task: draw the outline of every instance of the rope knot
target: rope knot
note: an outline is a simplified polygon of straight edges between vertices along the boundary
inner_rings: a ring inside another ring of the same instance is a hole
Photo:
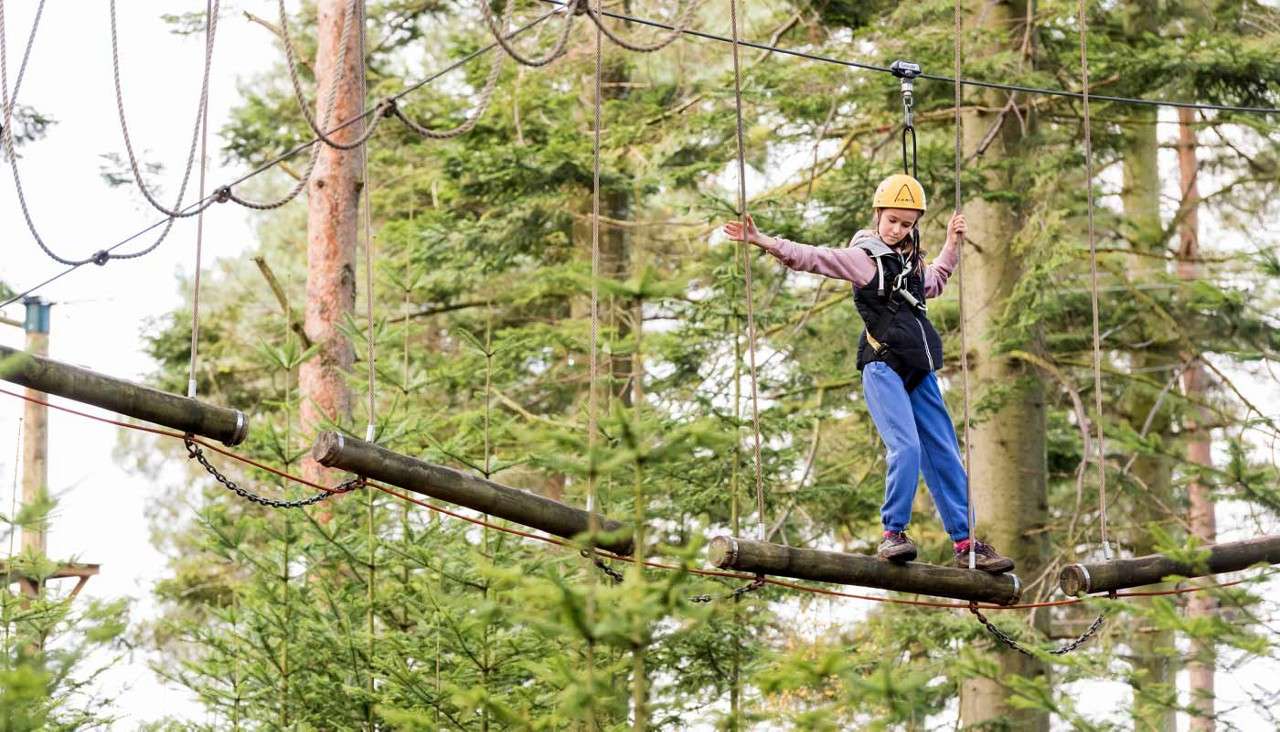
[[[581,15],[588,14],[590,10],[589,0],[573,0],[571,7],[574,15]]]
[[[95,265],[102,266],[106,264],[111,258],[110,253],[106,250],[100,250],[92,255],[91,260]]]
[[[387,118],[394,117],[398,109],[397,100],[393,97],[387,97],[377,104],[382,117]]]
[[[214,199],[216,203],[225,203],[231,199],[231,190],[229,186],[222,186],[214,191]]]

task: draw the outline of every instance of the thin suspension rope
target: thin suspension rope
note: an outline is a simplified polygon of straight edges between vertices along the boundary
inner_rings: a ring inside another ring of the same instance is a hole
[[[192,299],[193,303],[188,385],[187,394],[188,398],[195,398],[197,393],[197,381],[196,377],[198,357],[200,289],[201,284],[204,208],[198,212],[197,221],[194,282]],[[208,80],[214,37],[215,20],[214,16],[217,11],[217,0],[206,0],[206,61],[205,86],[202,94],[200,127],[201,131],[200,152],[199,197],[204,200],[206,193],[208,110]],[[141,178],[137,179],[141,187]]]
[[[383,115],[375,115],[361,136],[360,152],[362,169],[363,217],[367,335],[367,414],[366,441],[373,442],[376,435],[376,355],[375,344],[376,326],[374,318],[374,267],[371,196],[371,181],[369,175],[369,147],[367,143]],[[353,0],[352,14],[357,15],[360,26],[358,40],[360,72],[359,77],[359,89],[361,104],[361,119],[367,114],[368,90],[367,27],[365,2],[359,0]]]
[[[767,541],[761,441],[756,353],[756,335],[750,245],[745,242],[741,245],[744,268],[749,366],[751,392],[755,478],[755,491],[759,537],[761,541]],[[737,204],[742,230],[746,232],[746,220],[748,216],[746,191],[744,125],[742,115],[741,70],[739,52],[737,0],[730,0],[730,14],[733,46],[732,53],[734,75],[737,179]]]
[[[1280,108],[1191,102],[1162,99],[1148,99],[1120,96],[1090,94],[1093,100],[1143,106],[1162,106],[1203,110],[1275,115],[1280,113]],[[756,42],[741,40],[738,45],[762,51],[881,73],[893,73],[889,67],[853,61]],[[1079,99],[1083,97],[1082,92],[972,79],[959,78],[960,84],[967,86]],[[668,30],[676,30],[676,25],[604,10],[602,16]],[[731,38],[720,35],[692,29],[684,29],[683,34],[730,44]],[[956,77],[921,72],[918,78],[954,84]],[[544,3],[563,7],[567,4],[561,0],[539,0]]]
[[[292,88],[304,118],[316,139],[328,147],[343,150],[353,150],[362,146],[374,132],[384,115],[374,115],[354,141],[344,143],[334,140],[325,133],[323,127],[328,124],[327,113],[324,122],[317,122],[303,92],[298,71],[297,54],[288,28],[288,17],[284,0],[277,0],[280,34],[286,57],[286,65]],[[333,96],[345,77],[347,44],[358,20],[363,20],[361,0],[352,0],[347,8],[340,39],[340,48],[337,64],[337,72],[332,80],[329,95]],[[362,105],[362,117],[369,111]]]
[[[125,259],[143,256],[158,247],[165,239],[172,228],[174,219],[169,217],[154,224],[107,249],[99,251],[88,257],[77,260],[64,258],[53,252],[40,236],[28,207],[21,179],[12,131],[12,118],[44,9],[44,0],[38,4],[26,45],[12,92],[8,89],[7,70],[7,38],[4,2],[0,0],[0,105],[3,109],[3,122],[0,128],[0,157],[7,157],[15,184],[15,190],[26,225],[33,238],[44,253],[56,262],[67,265],[73,270],[90,262],[104,264],[111,259]],[[166,227],[151,245],[140,251],[121,255],[112,254],[113,250],[162,225]],[[48,279],[36,286],[14,296],[0,304],[3,307],[60,278],[65,272]]]
[[[591,532],[598,528],[594,526],[597,501],[597,484],[595,450],[598,442],[598,421],[599,339],[600,323],[598,279],[600,275],[601,257],[600,253],[601,173],[601,147],[603,68],[603,46],[602,29],[597,25],[595,34],[593,82],[593,120],[592,124],[593,156],[592,208],[591,231],[591,278],[589,356],[588,421],[588,454],[587,507]],[[594,540],[591,545],[594,555]],[[596,0],[598,6],[602,0]]]
[[[679,38],[687,30],[703,0],[679,0],[673,25],[668,34],[656,37],[652,42],[645,44],[626,39],[608,29],[603,22],[600,7],[593,9],[587,4],[586,11],[588,16],[601,32],[613,42],[626,50],[639,53],[650,53],[662,50]]]
[[[962,610],[968,610],[975,606],[984,610],[1018,610],[1070,606],[1082,603],[1097,596],[1009,605],[974,604],[918,600],[851,593],[766,577],[762,580],[768,584],[801,592],[890,604]],[[567,540],[488,522],[414,497],[374,481],[365,481],[367,486],[436,513],[519,537],[566,548],[575,548],[576,544]],[[181,440],[187,439],[185,435],[170,430],[116,420],[67,407],[34,397],[0,388],[0,393],[109,425]],[[254,460],[200,438],[193,438],[193,442],[242,463],[296,483],[335,495],[347,491],[322,485]],[[1129,591],[1115,593],[1118,598],[1135,597],[1175,596],[1231,587],[1245,583],[1246,578],[1215,584],[1150,591]],[[645,560],[639,564],[649,568],[671,571],[680,571],[699,576],[739,580],[760,579],[752,575],[718,570],[708,570]],[[617,561],[636,562],[635,558],[610,555]]]
[[[172,226],[173,218],[167,217],[155,222],[114,244],[97,252],[94,256],[71,264],[64,270],[16,294],[0,304],[0,308],[7,306],[64,277],[90,262],[104,264],[111,259],[120,259],[140,257],[153,251],[163,239],[163,233],[158,241],[138,252],[120,255],[112,254],[115,250],[161,226],[167,231]],[[237,197],[233,192],[234,188],[306,150],[313,149],[318,139],[313,138],[296,145],[228,183],[218,187],[204,199],[189,204],[182,211],[189,211],[211,200],[219,202],[228,200],[247,207],[260,209],[282,206],[287,200],[266,204],[256,204]],[[393,103],[494,49],[499,45],[495,42],[481,47],[443,68],[405,88],[385,101]],[[555,15],[554,9],[505,34],[508,39],[521,35]],[[330,135],[356,123],[375,111],[368,111],[363,115],[355,116],[326,131]],[[0,33],[0,82],[4,82],[5,74],[3,33]],[[0,30],[3,30],[3,0],[0,0]],[[7,109],[11,106],[6,98],[0,98],[0,105]],[[289,195],[295,197],[305,184],[301,184]],[[0,92],[7,93],[7,84],[0,83]],[[302,176],[304,180],[309,177],[309,171]],[[6,142],[6,150],[12,147]],[[7,123],[3,129],[10,129]]]
[[[508,41],[512,37],[503,33],[506,28],[498,29],[489,0],[479,0],[485,24],[502,50],[518,63],[526,66],[537,67],[548,65],[562,55],[566,50],[577,9],[588,0],[573,0],[563,4],[557,3],[563,9],[564,18],[560,34],[551,50],[539,58],[526,56],[519,51]],[[505,0],[504,17],[511,12],[516,0]]]
[[[976,568],[975,535],[976,514],[972,493],[972,446],[970,434],[970,408],[971,398],[969,381],[967,323],[965,302],[964,253],[963,235],[957,237],[958,254],[957,269],[962,372],[964,464],[967,513],[967,527],[969,542],[968,564],[971,570]],[[963,146],[963,122],[961,113],[962,93],[961,85],[957,81],[954,85],[954,126],[955,130],[954,159],[954,209],[957,214],[962,211],[962,198],[961,181]],[[954,0],[954,45],[953,62],[954,78],[959,79],[961,75],[962,41],[962,10],[960,0]]]
[[[214,202],[207,201],[189,211],[182,207],[181,199],[192,169],[203,120],[207,119],[207,104],[214,42],[220,9],[220,0],[214,0],[212,7],[206,10],[209,19],[207,23],[205,53],[199,102],[182,184],[178,198],[173,207],[169,209],[157,200],[145,183],[133,145],[125,111],[120,69],[120,60],[116,0],[109,0],[110,31],[112,54],[112,67],[116,106],[127,157],[134,180],[146,201],[159,212],[171,217],[187,217],[201,213]],[[201,201],[205,198],[202,190]]]
[[[1087,53],[1087,13],[1085,0],[1078,0],[1077,6],[1083,97],[1083,129],[1086,176],[1088,241],[1090,254],[1091,286],[1093,385],[1095,397],[1095,460],[1098,478],[1100,538],[1105,559],[1110,560],[1113,556],[1108,533],[1104,436],[1103,423],[1103,401],[1101,367],[1101,342],[1099,316],[1098,269],[1095,229],[1093,184],[1094,178],[1090,111],[1089,72]]]

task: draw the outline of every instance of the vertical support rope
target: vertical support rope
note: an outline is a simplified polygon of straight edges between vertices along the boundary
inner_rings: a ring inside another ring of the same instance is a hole
[[[375,376],[376,372],[375,347],[374,295],[373,248],[371,201],[368,156],[368,139],[360,147],[363,180],[362,187],[364,202],[363,222],[365,247],[367,340],[368,392],[368,421],[366,431],[366,441],[373,442],[376,434]],[[367,22],[365,17],[366,5],[363,1],[359,7],[357,20],[360,24],[358,57],[361,67],[359,74],[362,126],[370,124],[365,117],[368,93],[366,47]]]
[[[1100,534],[1104,558],[1110,560],[1112,556],[1108,530],[1107,512],[1104,434],[1102,422],[1103,418],[1103,399],[1101,377],[1101,344],[1099,316],[1098,271],[1095,229],[1093,183],[1094,178],[1089,94],[1090,88],[1087,55],[1087,13],[1085,0],[1077,0],[1082,83],[1084,153],[1086,170],[1088,240],[1090,251],[1093,367],[1093,382],[1095,398],[1095,416],[1096,448],[1095,459],[1098,475]]]
[[[374,271],[371,201],[368,154],[369,145],[367,137],[359,147],[362,168],[363,222],[365,252],[368,391],[366,441],[373,442],[376,436],[376,419],[375,388],[376,380],[375,337],[376,327],[373,304]],[[366,724],[369,731],[375,729],[373,704],[375,689],[374,663],[376,647],[375,606],[376,598],[376,544],[374,491],[367,491],[366,521],[368,552],[367,618],[369,668],[367,676],[368,704],[366,708]],[[365,126],[375,124],[364,117],[368,103],[367,17],[367,2],[363,2],[348,12],[357,15],[355,19],[359,24],[357,61],[361,65],[358,72],[362,136],[366,133]]]
[[[745,267],[745,279],[749,362],[754,440],[755,489],[757,506],[759,539],[767,542],[761,441],[756,354],[756,342],[750,245],[744,241],[741,246]],[[741,70],[739,55],[739,44],[737,0],[730,0],[730,10],[732,34],[732,51],[734,79],[738,182],[737,201],[740,219],[744,232],[748,215],[746,196],[744,127],[742,113]]]
[[[970,387],[968,361],[969,356],[964,282],[964,242],[962,236],[957,238],[958,253],[957,270],[962,369],[964,462],[969,546],[968,563],[970,569],[976,569],[975,536],[976,511],[973,503],[971,472],[972,454],[970,434]],[[959,214],[962,209],[961,175],[963,148],[963,124],[961,112],[962,94],[961,76],[962,32],[961,0],[954,0],[954,42],[953,65],[955,126],[954,185],[954,211]]]
[[[23,430],[24,423],[23,417],[19,417],[17,423],[15,453],[15,458],[13,464],[13,474],[10,517],[16,518],[18,511],[18,500],[20,464],[22,458]],[[0,595],[4,603],[2,612],[4,629],[3,641],[4,641],[3,651],[5,662],[5,668],[9,668],[10,650],[10,640],[9,595],[8,591]],[[12,566],[15,551],[16,523],[10,525],[8,549],[5,565],[7,569]],[[4,0],[0,0],[1,8]]]
[[[599,294],[598,281],[600,266],[600,207],[603,41],[601,26],[597,22],[594,37],[593,105],[593,170],[591,236],[591,269],[588,409],[588,455],[587,502],[590,561],[596,563],[595,534],[598,530],[596,517],[597,499],[596,450],[598,435],[598,384]],[[586,649],[589,693],[594,700],[595,670],[594,638],[588,638]],[[598,577],[592,572],[592,581],[588,591],[585,610],[588,627],[595,622],[595,590]],[[594,705],[588,710],[589,728],[593,732],[599,728]],[[596,0],[596,13],[600,13],[602,0]]]
[[[196,232],[195,271],[193,286],[193,313],[192,317],[188,383],[187,394],[188,398],[195,398],[197,391],[196,373],[198,358],[199,317],[202,258],[203,226],[204,207],[197,213]],[[199,195],[201,201],[205,199],[206,191],[208,112],[208,77],[207,72],[200,107],[200,150]],[[212,0],[206,0],[206,70],[210,64],[213,48],[214,9]]]

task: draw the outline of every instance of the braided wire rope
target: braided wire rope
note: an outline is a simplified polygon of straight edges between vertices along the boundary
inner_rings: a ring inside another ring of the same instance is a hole
[[[564,19],[560,34],[552,48],[542,57],[532,57],[526,56],[515,48],[510,41],[510,36],[497,27],[493,11],[488,0],[478,0],[485,23],[495,40],[502,50],[519,64],[532,67],[546,66],[561,56],[566,49],[573,25],[574,16],[582,11],[588,0],[571,0],[567,3],[559,4],[564,12]],[[504,7],[504,17],[510,14],[517,0],[504,0],[508,7]]]
[[[649,43],[641,43],[627,39],[610,30],[604,23],[600,8],[593,8],[586,4],[586,14],[599,30],[613,42],[626,50],[639,53],[652,53],[664,49],[685,33],[701,5],[703,0],[681,0],[677,8],[672,27],[666,35],[659,36]]]
[[[1201,110],[1273,115],[1280,115],[1280,108],[1255,106],[1191,102],[1167,99],[1150,99],[1112,95],[1089,94],[1092,100],[1140,106],[1163,106]],[[751,41],[741,40],[740,45],[749,48],[824,63],[882,73],[893,73],[889,67],[854,61]],[[973,79],[959,78],[961,85],[1025,93],[1079,99],[1083,98],[1083,93],[1067,90]],[[603,11],[602,16],[668,30],[675,30],[675,25],[610,11]],[[690,28],[683,31],[685,35],[731,44],[732,38]],[[917,77],[952,84],[956,79],[950,76],[927,73],[922,73]],[[539,0],[544,3],[561,7],[571,4],[561,0]]]
[[[971,425],[971,387],[969,377],[969,355],[965,298],[964,255],[964,241],[962,235],[957,237],[957,278],[961,351],[963,409],[962,429],[964,445],[963,459],[964,463],[967,512],[967,527],[969,542],[968,563],[970,571],[976,569],[976,544],[975,537],[976,511],[973,503],[971,469],[972,462]],[[963,122],[961,113],[962,93],[961,85],[957,82],[954,86],[954,210],[958,215],[962,210],[962,190]],[[953,63],[955,79],[959,79],[961,72],[963,30],[961,0],[955,0],[953,9],[954,19]]]
[[[357,19],[361,14],[361,0],[351,0],[345,11],[336,68],[326,100],[326,111],[323,121],[318,123],[302,89],[298,68],[297,54],[288,26],[288,16],[284,0],[277,0],[280,34],[286,57],[286,65],[293,92],[303,116],[313,134],[318,141],[329,147],[342,150],[351,150],[361,147],[373,134],[385,115],[375,114],[353,141],[344,143],[334,140],[325,133],[324,128],[329,124],[338,88],[345,79],[348,44]],[[362,119],[368,110],[362,109]],[[365,62],[361,59],[361,69]]]
[[[52,403],[47,400],[0,388],[1,394],[116,427],[182,440],[190,439],[199,446],[277,476],[320,491],[337,494],[340,490],[316,483],[246,457],[212,443],[175,431],[112,419]],[[430,503],[366,479],[363,484],[404,501],[442,515],[500,531],[518,537],[565,548],[576,548],[576,543],[564,539],[493,523]],[[800,592],[889,604],[953,610],[969,609],[969,604],[912,599],[851,593],[769,577],[764,577],[765,584]],[[1116,592],[1116,598],[1176,596],[1238,586],[1250,580],[1243,578],[1214,584],[1149,591]],[[756,580],[758,576],[730,571],[710,570],[646,560],[639,563],[648,568],[670,571],[684,571],[697,576],[739,580]],[[1082,603],[1091,598],[1066,598],[1068,599],[1008,605],[975,604],[981,610],[1020,610],[1070,606]],[[609,555],[614,560],[635,563],[635,558],[616,555]],[[1270,576],[1275,573],[1266,573],[1257,578]]]
[[[202,207],[197,216],[197,222],[194,273],[190,352],[187,397],[195,399],[197,392],[197,381],[196,376],[199,348],[199,321],[204,219],[204,209]],[[199,199],[204,200],[206,195],[208,112],[208,70],[211,64],[207,57],[206,62],[205,83],[202,95],[200,128],[201,132],[200,150]],[[208,49],[212,51],[218,0],[206,0],[206,41]]]
[[[768,540],[765,516],[765,505],[762,456],[762,439],[759,415],[758,381],[756,351],[757,336],[755,324],[751,250],[749,243],[743,242],[741,249],[745,264],[744,268],[749,366],[749,380],[751,389],[752,421],[754,438],[753,443],[758,529],[761,542]],[[732,51],[734,79],[737,186],[737,203],[742,231],[746,232],[746,221],[748,217],[746,189],[745,134],[742,114],[741,69],[739,54],[738,15],[737,0],[729,0],[733,46]]]
[[[234,194],[233,188],[265,172],[305,150],[314,147],[317,140],[313,139],[298,144],[214,190],[209,197],[219,202],[232,201],[240,205],[260,210],[283,206],[302,191],[315,163],[316,150],[313,150],[311,162],[301,181],[285,198],[275,202],[259,203],[248,201]],[[110,259],[139,257],[153,251],[163,239],[163,233],[158,241],[144,250],[126,255],[113,255],[115,250],[162,226],[167,230],[172,226],[173,217],[158,220],[84,260],[69,260],[70,266],[32,286],[24,289],[0,304],[1,309],[70,274],[89,262],[105,265]],[[495,42],[476,49],[443,68],[410,85],[387,99],[386,103],[393,103],[441,77],[463,66],[478,57],[493,50],[499,45]],[[550,11],[525,23],[507,34],[505,38],[513,38],[528,31],[554,16],[556,11]],[[356,123],[371,112],[367,112],[362,116],[353,117],[328,130],[329,135]],[[0,34],[0,82],[4,77],[3,59],[5,52],[3,34]],[[3,27],[3,0],[0,0],[0,27]],[[204,200],[191,203],[189,208],[201,204]],[[0,104],[8,108],[4,99],[0,96]],[[7,84],[0,84],[0,92],[7,88]]]
[[[1085,0],[1078,0],[1077,5],[1083,98],[1082,114],[1087,202],[1087,221],[1091,280],[1092,356],[1093,385],[1095,397],[1095,461],[1098,477],[1100,538],[1105,559],[1110,560],[1113,556],[1108,533],[1103,415],[1103,395],[1102,391],[1098,269],[1094,209],[1095,204],[1093,187],[1094,179],[1092,138],[1091,131],[1089,70],[1087,52],[1087,12]]]
[[[182,197],[185,192],[207,116],[207,109],[212,56],[218,21],[220,0],[214,0],[212,8],[207,10],[208,18],[206,32],[205,54],[197,115],[178,199],[171,209],[157,200],[144,180],[128,126],[120,71],[119,46],[116,0],[110,0],[108,4],[109,10],[113,76],[116,106],[127,157],[133,178],[144,198],[153,208],[169,217],[179,218],[199,215],[215,201],[205,199],[202,191],[201,202],[194,208],[182,206]]]
[[[106,249],[102,249],[83,259],[69,259],[56,254],[40,235],[30,211],[21,179],[12,131],[12,115],[25,74],[43,13],[45,1],[39,1],[12,92],[8,88],[5,4],[0,0],[0,105],[3,109],[3,123],[0,129],[0,156],[7,157],[15,185],[15,190],[24,221],[35,242],[48,257],[71,268],[7,300],[0,307],[10,304],[57,279],[68,272],[91,262],[102,266],[112,259],[129,259],[142,256],[152,251],[164,241],[172,227],[174,219],[170,217],[154,224]],[[113,254],[114,250],[162,225],[164,229],[150,246],[136,252],[125,254]],[[186,177],[182,186],[185,193]]]
[[[447,130],[436,130],[425,126],[412,119],[395,102],[390,102],[384,111],[394,116],[408,128],[424,138],[442,140],[455,138],[471,131],[485,114],[489,108],[507,57],[505,53],[496,53],[493,57],[487,78],[479,94],[472,113],[460,124]],[[501,18],[502,34],[509,28],[515,4],[513,0],[507,6]]]

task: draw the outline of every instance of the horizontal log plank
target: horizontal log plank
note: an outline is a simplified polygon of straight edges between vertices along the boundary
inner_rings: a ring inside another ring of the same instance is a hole
[[[322,432],[313,444],[312,455],[321,465],[340,469],[380,482],[498,517],[561,537],[571,539],[587,533],[592,529],[591,513],[536,494],[394,452],[374,444],[334,432]],[[598,533],[595,546],[626,557],[632,553],[632,537],[624,524],[595,513],[594,525]]]
[[[1280,535],[1258,537],[1251,539],[1208,546],[1208,559],[1202,563],[1194,564],[1177,561],[1167,556],[1158,554],[1093,563],[1080,563],[1065,566],[1059,577],[1060,587],[1065,594],[1072,596],[1101,592],[1107,592],[1160,583],[1167,577],[1175,576],[1192,578],[1242,570],[1257,564],[1280,564]]]
[[[897,564],[869,556],[793,547],[727,536],[713,538],[709,548],[709,561],[718,568],[754,573],[971,601],[1007,605],[1016,603],[1020,596],[1021,587],[1017,576],[1010,573],[995,575],[980,571],[912,562]]]
[[[235,446],[244,440],[248,430],[247,417],[238,410],[211,405],[194,399],[169,393],[0,345],[0,378],[36,391],[99,407],[126,416],[167,427],[176,431],[217,440],[228,446]]]

